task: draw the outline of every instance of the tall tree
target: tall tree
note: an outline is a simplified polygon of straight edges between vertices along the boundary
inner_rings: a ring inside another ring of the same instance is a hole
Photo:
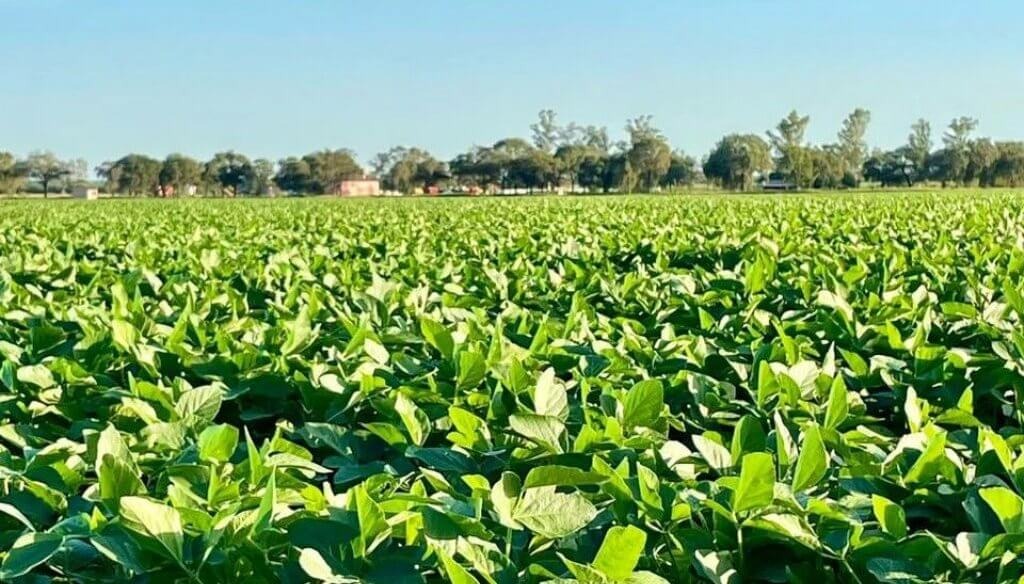
[[[171,154],[163,161],[159,175],[160,193],[166,197],[169,193],[185,193],[192,187],[198,186],[202,179],[203,167],[200,162],[190,157],[180,154]]]
[[[942,138],[945,148],[948,162],[947,173],[940,177],[945,182],[949,181],[963,185],[966,181],[970,150],[971,133],[977,128],[978,120],[963,116],[952,120]]]
[[[813,179],[813,162],[809,151],[804,142],[804,137],[809,121],[809,116],[800,116],[794,109],[777,124],[776,131],[769,131],[768,135],[771,143],[777,154],[777,167],[780,172],[799,187],[809,187]]]
[[[543,109],[538,114],[538,121],[530,126],[532,132],[534,145],[539,149],[549,153],[554,152],[563,131],[557,124],[557,115],[552,109]]]
[[[927,120],[920,118],[911,127],[911,131],[908,137],[908,141],[906,154],[916,170],[916,180],[925,180],[928,176],[928,162],[932,147],[931,126]]]
[[[347,180],[361,178],[364,174],[362,169],[356,161],[352,152],[346,148],[336,150],[324,150],[305,155],[302,159],[308,164],[310,173],[310,184],[312,192],[334,194],[339,192],[342,183]]]
[[[405,193],[409,193],[418,188],[425,189],[439,184],[449,176],[447,165],[433,157],[429,152],[419,148],[395,147],[385,153],[377,154],[374,164],[378,169],[378,173],[386,188]]]
[[[113,163],[109,172],[109,177],[114,179],[112,186],[112,192],[126,193],[131,196],[142,195],[152,195],[157,193],[159,189],[161,171],[163,166],[161,162],[147,156],[139,154],[129,154],[119,159]]]
[[[844,174],[848,173],[854,177],[854,182],[859,181],[864,161],[867,156],[868,147],[865,138],[866,133],[871,117],[870,111],[862,108],[857,108],[844,119],[838,137],[839,154],[842,160]]]
[[[71,169],[68,163],[59,159],[50,151],[31,153],[23,163],[23,168],[28,177],[40,183],[44,193],[44,198],[47,198],[52,184],[71,174]]]
[[[671,187],[689,186],[696,182],[700,174],[697,168],[697,161],[692,157],[687,155],[681,151],[672,152],[670,163],[666,173],[663,177],[661,181],[662,186]]]
[[[250,160],[244,155],[231,151],[216,153],[213,158],[205,164],[204,177],[209,184],[215,185],[223,192],[227,192],[232,198],[246,190],[246,186],[253,181],[253,169]]]
[[[758,136],[749,134],[745,135],[731,134],[720,140],[707,158],[703,166],[704,175],[728,189],[747,190],[752,186],[756,175],[766,173],[772,168],[771,146]]]
[[[6,152],[0,152],[0,194],[10,193],[14,193],[19,190],[25,174],[26,169],[17,161],[13,154]]]
[[[669,170],[671,163],[671,150],[667,142],[656,133],[642,134],[633,141],[627,155],[631,170],[635,173],[636,185],[645,192],[649,192],[656,186],[660,184],[662,179]]]
[[[251,183],[247,185],[249,194],[254,195],[267,195],[271,193],[274,184],[272,180],[275,173],[274,163],[267,159],[261,158],[252,161],[252,168]]]
[[[307,160],[294,157],[290,157],[279,161],[278,171],[273,179],[276,185],[284,191],[297,194],[311,192],[313,189],[310,166]]]

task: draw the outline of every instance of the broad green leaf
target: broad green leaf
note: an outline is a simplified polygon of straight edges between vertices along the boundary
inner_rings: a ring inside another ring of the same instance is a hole
[[[1004,487],[987,487],[979,490],[980,496],[990,507],[1007,533],[1016,534],[1024,532],[1024,500],[1011,490]]]
[[[450,332],[441,324],[423,316],[420,320],[420,329],[424,339],[432,346],[439,351],[444,358],[451,359],[454,351],[454,341]]]
[[[906,519],[904,510],[898,505],[886,498],[876,494],[872,494],[872,506],[875,518],[879,523],[883,531],[898,539],[906,538],[907,530]]]
[[[829,397],[827,402],[824,423],[824,428],[829,429],[837,429],[847,417],[849,409],[847,398],[847,388],[841,376],[837,376],[830,387]]]
[[[239,439],[239,430],[233,426],[226,424],[209,426],[202,431],[198,440],[199,455],[201,460],[216,462],[228,462],[237,447]]]
[[[633,526],[614,526],[608,530],[601,546],[594,561],[594,567],[613,580],[625,580],[630,576],[644,551],[647,536],[644,531]]]
[[[198,387],[186,392],[180,397],[175,405],[176,412],[183,422],[193,429],[205,428],[215,419],[221,407],[223,396],[223,391],[219,386],[210,385],[208,386]]]
[[[638,383],[624,394],[622,406],[622,423],[627,428],[632,428],[638,426],[652,427],[657,423],[664,405],[664,391],[661,382],[657,380],[646,380]]]
[[[65,539],[63,535],[48,533],[29,533],[19,537],[13,544],[0,565],[0,579],[7,581],[29,573],[32,569],[49,560],[63,546]]]
[[[578,493],[557,493],[550,487],[527,490],[513,510],[513,519],[535,533],[550,539],[558,539],[574,533],[588,524],[597,515],[597,510],[591,502]]]
[[[430,432],[430,419],[417,407],[413,401],[401,393],[397,393],[395,400],[395,409],[414,444],[418,446],[422,446]]]
[[[775,483],[775,469],[772,457],[766,453],[752,453],[747,455],[742,459],[739,481],[732,498],[732,512],[739,513],[755,510],[766,507],[772,503]]]
[[[562,452],[561,436],[565,430],[565,424],[557,418],[549,416],[542,416],[534,414],[516,414],[509,417],[510,428],[515,432],[539,445],[556,452]]]
[[[792,487],[794,492],[799,492],[818,484],[825,475],[828,468],[828,455],[821,437],[820,428],[815,424],[811,424],[804,431],[800,451],[794,471]]]
[[[542,416],[552,416],[563,420],[568,414],[568,398],[564,386],[556,379],[554,370],[549,368],[542,373],[537,383],[534,394],[535,413]]]
[[[154,540],[165,550],[169,557],[175,560],[180,564],[183,559],[184,534],[180,515],[176,509],[148,498],[131,496],[120,499],[120,518],[124,526],[136,533]]]
[[[574,467],[558,465],[547,465],[533,468],[528,473],[524,485],[525,489],[544,486],[574,486],[598,484],[607,479],[599,473],[582,470]]]

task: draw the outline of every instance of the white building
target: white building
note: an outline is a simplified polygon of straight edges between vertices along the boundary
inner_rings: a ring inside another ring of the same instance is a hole
[[[95,200],[99,198],[99,191],[97,188],[86,185],[77,185],[79,186],[74,186],[71,193],[73,198],[77,198],[91,200]]]

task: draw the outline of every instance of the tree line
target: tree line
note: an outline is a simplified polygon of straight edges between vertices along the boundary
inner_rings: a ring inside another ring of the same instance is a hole
[[[641,192],[684,187],[705,182],[730,190],[750,190],[765,181],[792,188],[838,189],[858,187],[864,180],[884,186],[910,186],[931,180],[945,186],[1024,186],[1024,142],[975,137],[978,120],[962,116],[951,121],[936,145],[929,122],[922,119],[912,124],[906,144],[891,150],[869,149],[865,138],[872,114],[858,107],[842,121],[833,143],[814,145],[804,139],[811,118],[792,111],[765,135],[733,134],[724,137],[700,160],[672,147],[649,115],[627,120],[624,139],[613,142],[604,126],[560,124],[554,110],[542,110],[530,128],[532,139],[504,138],[489,146],[475,146],[445,162],[420,148],[398,147],[374,156],[364,169],[350,149],[323,150],[274,162],[263,158],[253,160],[235,151],[216,153],[208,162],[173,153],[162,160],[135,153],[98,165],[94,170],[108,192],[136,196],[215,195],[234,196],[278,193],[314,194],[337,193],[344,181],[371,175],[379,179],[384,189],[405,193],[450,190],[464,192],[488,191],[523,192],[562,190],[600,192]],[[0,192],[18,192],[30,183],[46,194],[88,181],[88,167],[84,160],[63,160],[48,152],[35,152],[20,160],[8,152],[0,152]]]

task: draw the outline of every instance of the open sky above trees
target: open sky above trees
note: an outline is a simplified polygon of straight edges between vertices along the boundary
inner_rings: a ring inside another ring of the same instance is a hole
[[[817,144],[833,140],[839,121],[855,106],[872,111],[869,144],[890,149],[905,143],[908,125],[924,117],[938,129],[962,114],[981,120],[976,133],[1002,140],[1024,137],[1020,98],[1024,91],[1017,24],[1024,19],[1024,6],[1016,2],[859,2],[838,6],[817,2],[633,2],[589,1],[495,3],[442,1],[425,3],[329,2],[262,3],[188,0],[164,4],[63,0],[0,0],[0,46],[7,82],[0,93],[0,148],[23,156],[42,148],[95,165],[135,151],[161,159],[169,152],[183,152],[203,160],[231,148],[269,161],[324,148],[351,148],[362,163],[395,145],[419,146],[447,161],[473,144],[489,145],[508,136],[522,136],[541,108],[554,108],[563,120],[605,126],[620,140],[625,119],[649,113],[673,146],[700,157],[730,132],[763,134],[792,109],[811,117],[806,139]]]

